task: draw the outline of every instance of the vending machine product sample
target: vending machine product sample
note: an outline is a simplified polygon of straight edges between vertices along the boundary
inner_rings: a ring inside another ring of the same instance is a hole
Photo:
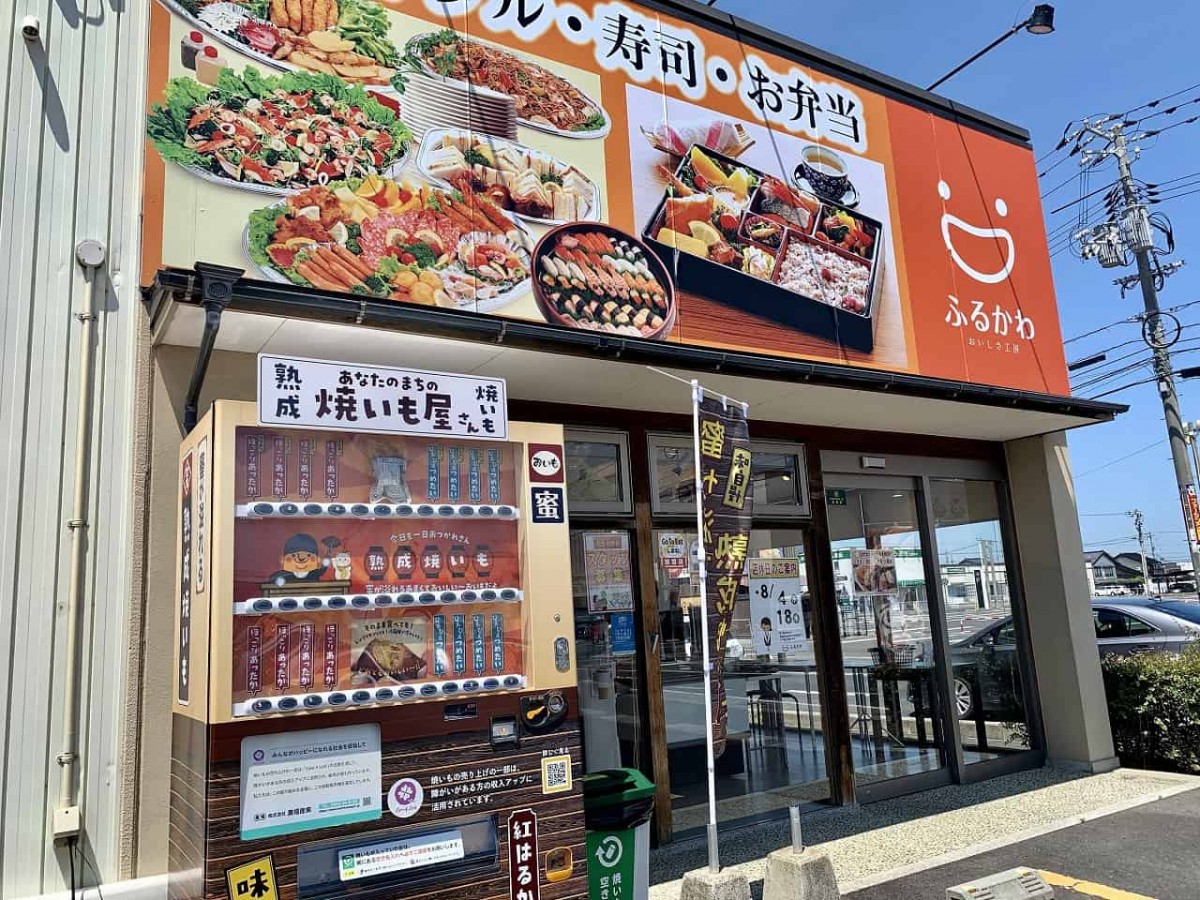
[[[184,442],[181,452],[170,851],[171,897],[241,900],[262,889],[278,898],[393,897],[515,898],[522,889],[549,900],[586,895],[585,845],[579,779],[582,765],[574,661],[560,653],[573,628],[566,522],[544,523],[534,518],[528,444],[562,446],[561,426],[510,423],[506,441],[261,426],[253,404],[219,401]]]

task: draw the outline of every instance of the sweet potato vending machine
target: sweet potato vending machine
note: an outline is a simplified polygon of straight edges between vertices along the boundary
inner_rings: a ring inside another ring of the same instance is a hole
[[[170,828],[171,896],[237,900],[356,897],[545,900],[586,896],[580,737],[572,645],[573,625],[561,426],[511,423],[505,442],[261,427],[254,404],[221,401],[183,442],[180,460],[178,600]]]

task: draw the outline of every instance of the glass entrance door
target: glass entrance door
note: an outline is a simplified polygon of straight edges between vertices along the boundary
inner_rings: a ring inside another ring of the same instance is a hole
[[[881,477],[845,479],[829,476],[826,495],[838,604],[856,786],[860,799],[868,799],[876,786],[891,780],[924,773],[941,773],[948,779],[948,745],[944,727],[944,698],[934,648],[933,621],[941,621],[932,605],[939,603],[936,586],[928,583],[926,561],[931,558],[919,516],[922,501],[916,479]]]
[[[724,683],[728,705],[728,732],[724,753],[716,760],[718,822],[723,825],[752,817],[775,813],[793,804],[825,800],[829,796],[816,661],[814,654],[803,531],[797,528],[753,528],[751,533],[747,564],[740,583],[724,663]],[[663,528],[655,531],[656,562],[665,734],[670,771],[674,834],[704,827],[708,815],[705,748],[707,708],[705,704],[696,531]]]
[[[590,772],[622,767],[640,768],[648,750],[642,705],[639,649],[640,619],[633,563],[633,534],[626,529],[573,528],[570,533],[572,562],[578,696],[583,727],[585,771]]]

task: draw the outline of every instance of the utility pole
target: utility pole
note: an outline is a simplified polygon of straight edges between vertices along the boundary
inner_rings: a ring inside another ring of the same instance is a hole
[[[1132,517],[1134,522],[1139,548],[1143,578],[1143,591],[1149,594],[1148,585],[1149,582],[1147,561],[1145,547],[1144,516],[1140,509],[1135,509],[1126,514]]]
[[[1153,533],[1147,531],[1147,538],[1150,549],[1150,559],[1158,564],[1157,571],[1153,565],[1148,569],[1153,577],[1155,593],[1158,594],[1160,590],[1159,584],[1163,574],[1163,570],[1162,563],[1157,553]]]
[[[1165,281],[1166,273],[1153,253],[1155,248],[1147,209],[1139,200],[1130,165],[1130,153],[1122,122],[1096,124],[1085,122],[1082,130],[1107,141],[1103,150],[1084,154],[1084,164],[1089,165],[1109,155],[1116,159],[1119,175],[1120,199],[1119,225],[1102,226],[1095,233],[1095,240],[1085,241],[1083,251],[1085,258],[1100,255],[1101,265],[1123,264],[1126,250],[1134,252],[1144,307],[1143,338],[1151,349],[1190,551],[1194,571],[1200,572],[1200,551],[1193,512],[1198,509],[1195,485],[1188,456],[1187,443],[1180,413],[1169,349],[1175,339],[1167,340],[1158,301],[1156,279]],[[1139,536],[1142,532],[1138,511]],[[1143,547],[1143,567],[1145,571],[1145,555]]]

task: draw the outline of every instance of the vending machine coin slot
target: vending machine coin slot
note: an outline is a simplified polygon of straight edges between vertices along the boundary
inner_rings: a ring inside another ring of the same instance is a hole
[[[566,719],[568,708],[567,702],[561,693],[555,691],[540,695],[521,697],[521,720],[524,731],[532,735],[546,734],[558,728]]]

